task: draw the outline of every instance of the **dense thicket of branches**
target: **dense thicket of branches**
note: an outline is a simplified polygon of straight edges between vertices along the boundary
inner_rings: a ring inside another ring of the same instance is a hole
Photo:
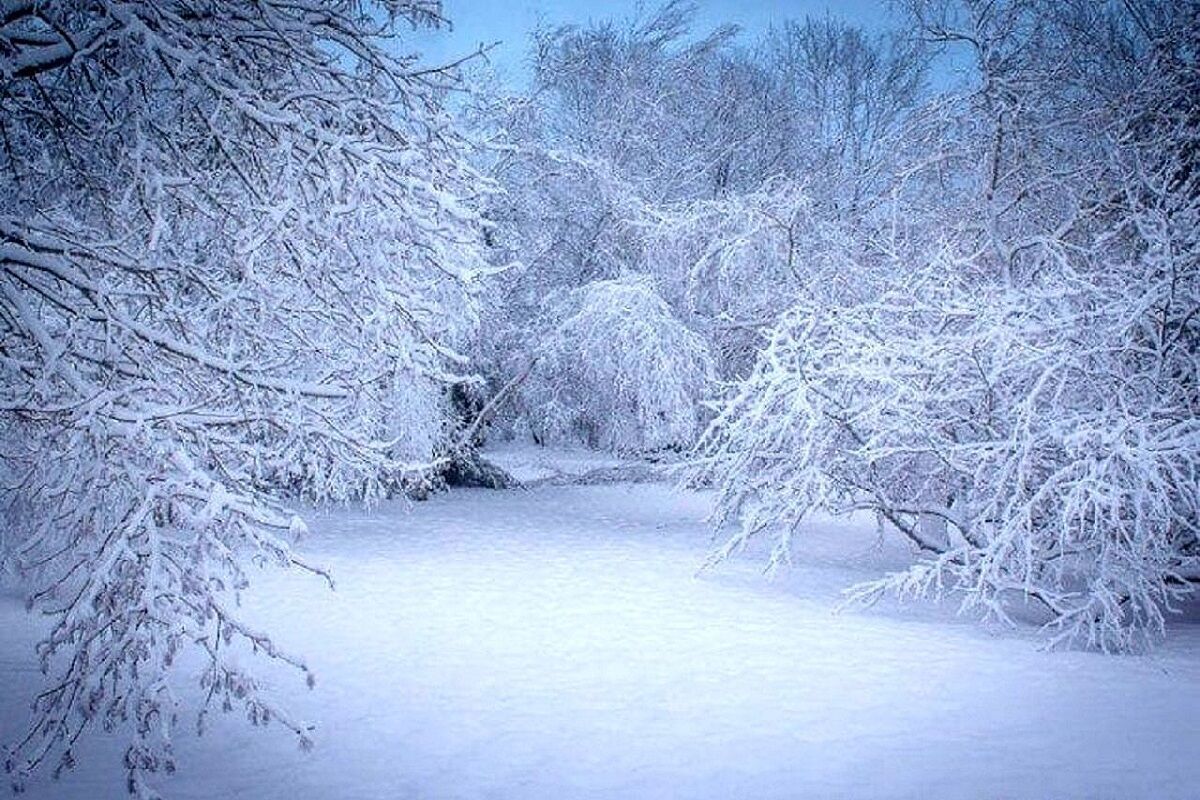
[[[196,649],[208,660],[200,678],[210,705],[241,706],[254,723],[277,719],[308,746],[308,728],[265,700],[233,654],[251,648],[308,669],[239,620],[234,601],[250,561],[296,565],[287,542],[302,525],[280,500],[370,497],[423,476],[450,437],[446,386],[464,379],[460,355],[476,324],[474,274],[481,265],[480,221],[464,202],[488,185],[466,165],[466,147],[440,106],[457,76],[388,54],[397,25],[438,21],[436,2],[128,0],[5,0],[0,18],[0,401],[3,405],[3,494],[7,548],[16,567],[35,581],[31,602],[54,621],[38,651],[50,682],[36,701],[32,726],[5,761],[16,782],[47,759],[69,767],[72,745],[88,727],[125,725],[134,737],[126,756],[131,791],[150,793],[144,775],[172,768],[170,736],[178,710],[169,668],[181,650]]]
[[[1055,3],[1048,0],[920,0],[907,4],[897,34],[874,38],[830,19],[784,24],[748,50],[727,30],[694,37],[685,3],[631,21],[543,32],[534,39],[535,90],[511,107],[506,129],[518,147],[495,166],[508,191],[494,210],[500,248],[527,265],[506,279],[498,329],[508,351],[537,348],[532,309],[547,289],[572,289],[635,274],[666,300],[674,319],[702,336],[727,387],[699,447],[695,479],[719,488],[718,522],[737,520],[739,530],[718,557],[759,533],[776,537],[774,564],[786,559],[792,534],[813,510],[874,511],[922,554],[913,569],[861,590],[864,599],[883,589],[936,594],[951,591],[1003,618],[1009,597],[1030,596],[1044,608],[1052,637],[1123,650],[1161,627],[1164,611],[1193,591],[1197,577],[1197,347],[1198,319],[1196,145],[1199,129],[1195,4],[1156,2]],[[563,369],[556,380],[604,410],[614,400]],[[932,58],[964,70],[937,91],[925,81]],[[604,360],[606,341],[598,340],[578,361]]]
[[[855,590],[864,599],[886,590],[920,594],[960,593],[965,603],[1006,618],[1007,600],[1024,595],[1041,603],[1053,641],[1078,641],[1108,649],[1127,649],[1162,627],[1164,612],[1193,591],[1200,576],[1197,346],[1200,334],[1200,185],[1195,162],[1200,123],[1194,5],[1013,3],[913,4],[918,25],[937,42],[965,47],[977,64],[974,83],[923,108],[906,183],[888,199],[890,216],[904,225],[868,218],[851,246],[860,249],[857,294],[834,299],[801,294],[776,324],[750,375],[735,387],[701,444],[701,477],[718,484],[720,517],[740,519],[741,529],[725,550],[764,530],[777,537],[776,561],[786,558],[792,534],[812,510],[874,510],[911,541],[922,556],[912,569]]]
[[[739,45],[733,27],[697,37],[690,31],[695,9],[685,2],[670,2],[657,11],[620,22],[538,31],[533,38],[533,88],[529,96],[510,99],[489,122],[505,134],[511,147],[492,167],[506,191],[488,212],[497,224],[496,257],[525,265],[498,280],[488,328],[491,341],[504,343],[490,359],[497,383],[511,372],[511,353],[535,350],[545,293],[638,275],[668,302],[672,317],[706,339],[719,376],[745,374],[762,342],[762,331],[786,308],[791,294],[813,283],[812,259],[843,259],[845,250],[812,242],[843,241],[892,177],[885,165],[920,88],[927,60],[919,48],[899,37],[873,38],[834,20],[787,23],[751,50]],[[588,391],[600,406],[612,406],[615,399]],[[700,413],[684,407],[682,417]]]

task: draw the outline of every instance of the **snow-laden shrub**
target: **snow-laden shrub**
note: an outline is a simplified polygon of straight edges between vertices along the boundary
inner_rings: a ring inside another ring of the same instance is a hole
[[[541,441],[581,442],[602,449],[643,452],[687,446],[695,440],[701,420],[701,403],[713,377],[713,361],[703,340],[679,322],[646,276],[631,276],[596,282],[565,295],[551,313],[535,351],[536,364],[522,391],[523,410],[535,437]]]
[[[1163,612],[1194,590],[1200,571],[1200,419],[1200,370],[1196,355],[1200,334],[1200,276],[1194,212],[1175,222],[1179,236],[1167,252],[1152,249],[1118,269],[1086,273],[1063,269],[1022,290],[985,290],[949,276],[946,261],[937,261],[871,302],[840,309],[807,305],[794,307],[774,331],[751,376],[738,386],[702,439],[703,476],[718,484],[720,516],[740,519],[741,529],[726,545],[726,553],[763,530],[775,535],[774,564],[786,559],[793,533],[812,511],[875,511],[909,538],[922,556],[911,569],[858,589],[864,600],[885,589],[917,594],[962,593],[963,603],[1005,618],[1005,602],[1020,593],[1036,599],[1049,612],[1048,627],[1056,641],[1075,640],[1108,649],[1127,649],[1164,624]],[[1191,255],[1170,265],[1164,261],[1172,251]]]

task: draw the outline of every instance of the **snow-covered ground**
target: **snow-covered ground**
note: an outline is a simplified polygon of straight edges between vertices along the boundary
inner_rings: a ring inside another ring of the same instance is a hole
[[[247,599],[248,614],[288,649],[305,654],[319,677],[313,692],[293,673],[267,666],[265,673],[296,715],[319,725],[315,752],[302,753],[282,730],[257,731],[236,717],[218,718],[202,739],[182,729],[176,745],[182,768],[162,785],[169,797],[280,799],[633,798],[1194,798],[1200,790],[1200,625],[1180,621],[1167,644],[1150,656],[1112,657],[1080,652],[1042,653],[1030,631],[993,630],[928,605],[834,614],[842,587],[903,562],[903,550],[878,544],[871,525],[815,523],[791,572],[770,582],[761,575],[761,554],[750,553],[712,572],[694,574],[709,546],[707,497],[655,485],[615,485],[504,491],[456,490],[415,505],[332,512],[316,518],[303,552],[335,571],[337,592],[302,574],[264,573]],[[24,705],[39,681],[30,649],[39,629],[12,593],[0,598],[0,737],[9,741],[25,721]],[[56,784],[43,777],[30,786],[29,798],[115,799],[123,792],[118,740],[97,738],[78,751],[79,768]],[[517,467],[530,456],[509,452],[499,458]]]

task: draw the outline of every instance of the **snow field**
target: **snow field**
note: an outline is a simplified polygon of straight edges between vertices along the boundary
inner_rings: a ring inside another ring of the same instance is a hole
[[[904,563],[904,551],[878,542],[873,526],[821,521],[806,535],[792,571],[772,582],[761,576],[762,554],[752,552],[710,572],[695,574],[709,546],[708,497],[653,484],[452,492],[413,506],[389,505],[371,512],[341,510],[316,517],[302,552],[332,569],[339,585],[332,593],[308,575],[273,572],[260,575],[246,600],[250,618],[288,650],[304,654],[317,675],[317,690],[306,691],[301,677],[260,659],[262,670],[296,716],[317,723],[316,750],[306,754],[281,730],[256,731],[235,715],[214,715],[207,735],[197,740],[185,723],[176,741],[181,771],[162,785],[169,797],[183,799],[545,798],[1194,798],[1200,703],[1200,628],[1181,622],[1165,646],[1150,656],[1109,657],[1079,652],[1042,653],[1028,631],[993,631],[928,605],[835,613],[841,587]],[[8,741],[25,720],[23,705],[38,681],[30,648],[37,630],[13,596],[0,601],[0,735]],[[99,736],[78,750],[79,768],[56,783],[40,775],[27,796],[84,800],[120,796],[120,740]]]

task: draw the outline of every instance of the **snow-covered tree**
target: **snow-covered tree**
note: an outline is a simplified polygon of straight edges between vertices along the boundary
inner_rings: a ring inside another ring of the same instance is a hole
[[[759,56],[779,109],[775,136],[785,142],[776,171],[805,182],[807,192],[817,207],[850,220],[869,211],[890,186],[896,142],[924,89],[929,55],[918,37],[905,30],[875,36],[832,16],[785,21],[766,35]]]
[[[828,19],[787,24],[753,48],[738,47],[734,28],[721,27],[706,35],[694,35],[695,6],[674,1],[630,19],[538,31],[531,54],[535,86],[503,123],[512,145],[495,172],[507,191],[493,213],[502,258],[525,264],[496,283],[504,301],[492,311],[502,356],[533,338],[527,326],[548,291],[578,287],[630,271],[651,274],[678,318],[707,339],[722,375],[744,375],[762,341],[761,330],[774,322],[795,294],[839,274],[820,261],[847,253],[822,242],[853,232],[858,218],[874,211],[890,188],[888,170],[900,126],[923,82],[924,55],[898,36],[873,39],[855,28]]]
[[[907,209],[930,233],[912,235],[917,248],[879,248],[882,259],[856,277],[866,292],[841,306],[800,300],[774,329],[750,376],[738,385],[703,438],[700,477],[718,484],[720,516],[742,522],[724,554],[760,532],[776,536],[774,564],[786,560],[794,530],[813,511],[873,511],[908,538],[921,556],[911,569],[860,588],[855,595],[866,600],[885,590],[922,594],[959,593],[965,602],[1004,619],[1013,598],[1030,598],[1044,609],[1051,639],[1126,650],[1162,628],[1165,613],[1194,591],[1200,576],[1200,444],[1197,346],[1200,342],[1200,188],[1194,159],[1200,126],[1195,99],[1200,83],[1194,37],[1197,11],[1167,4],[1071,6],[1017,0],[1007,3],[919,4],[931,36],[967,44],[977,54],[981,88],[936,110],[952,109],[922,164],[945,178],[942,205]]]
[[[36,699],[29,734],[14,744],[4,763],[17,785],[36,767],[70,768],[74,744],[89,728],[119,728],[133,737],[125,757],[131,793],[152,794],[147,775],[172,769],[171,736],[181,707],[171,666],[182,650],[203,654],[203,708],[240,706],[255,724],[277,719],[307,747],[310,727],[267,702],[235,654],[251,648],[308,671],[308,667],[240,620],[236,600],[251,564],[301,565],[288,546],[303,524],[281,502],[375,496],[426,474],[449,439],[447,387],[467,379],[460,354],[476,327],[475,275],[482,266],[481,222],[471,206],[488,185],[466,165],[467,146],[442,108],[457,72],[393,54],[403,25],[439,23],[440,7],[430,0],[37,0],[4,0],[0,10],[0,381],[5,545],[15,566],[32,581],[30,605],[48,613],[52,628],[37,649],[49,682]]]
[[[597,448],[623,452],[645,452],[690,446],[702,422],[702,402],[708,394],[715,370],[705,341],[678,322],[647,276],[629,275],[617,279],[595,282],[565,295],[552,308],[532,357],[537,360],[520,396],[525,417],[537,441],[581,442]]]

